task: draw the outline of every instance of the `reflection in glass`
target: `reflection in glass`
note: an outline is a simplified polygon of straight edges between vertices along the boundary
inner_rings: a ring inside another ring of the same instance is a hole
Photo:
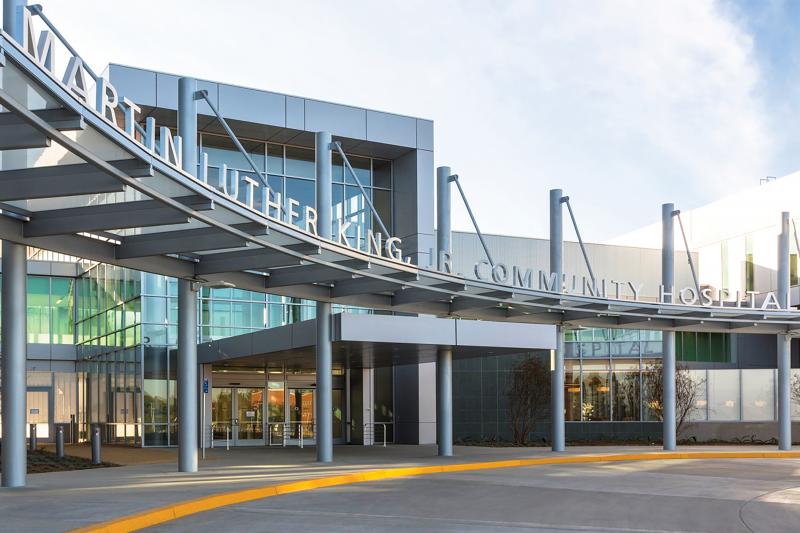
[[[708,371],[709,420],[735,420],[739,419],[739,369],[714,369]]]
[[[285,149],[286,163],[286,175],[309,178],[315,178],[315,157],[314,150],[303,148],[287,146]]]
[[[774,385],[775,369],[744,369],[742,372],[742,419],[755,421],[774,420],[775,416],[774,404],[775,392]]]
[[[639,365],[638,361],[620,362],[615,361],[613,365],[614,370],[612,376],[613,381],[612,385],[614,393],[613,418],[616,421],[639,421],[640,417],[640,380]]]
[[[583,420],[590,421],[604,421],[610,419],[610,409],[609,400],[610,396],[609,377],[609,371],[607,363],[584,363],[582,377],[583,399],[582,410]]]
[[[565,361],[565,420],[570,421],[581,421],[580,378],[580,362]]]

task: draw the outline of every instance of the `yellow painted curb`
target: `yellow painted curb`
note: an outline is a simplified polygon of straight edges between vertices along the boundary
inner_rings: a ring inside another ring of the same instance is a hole
[[[747,459],[800,458],[800,452],[763,451],[759,452],[718,451],[710,452],[699,451],[695,452],[651,452],[547,457],[498,461],[381,469],[349,474],[309,479],[212,495],[168,505],[150,510],[73,530],[69,533],[82,533],[93,532],[116,533],[135,531],[187,516],[223,507],[285,494],[356,483],[432,474],[544,465],[656,460],[707,459]]]

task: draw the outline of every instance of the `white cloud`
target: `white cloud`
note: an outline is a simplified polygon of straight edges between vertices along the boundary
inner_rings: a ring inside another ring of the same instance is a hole
[[[117,2],[46,2],[44,10],[95,66],[113,61],[430,118],[436,121],[436,163],[451,165],[459,174],[484,232],[546,235],[548,187],[561,187],[571,196],[586,239],[601,240],[660,217],[660,202],[673,201],[685,209],[713,199],[725,191],[751,184],[765,173],[771,154],[772,136],[763,117],[766,110],[754,91],[760,79],[749,36],[715,4],[707,1],[665,2],[428,2],[410,0],[391,2],[159,2],[139,1],[127,16]],[[470,229],[465,210],[457,209],[454,228]]]

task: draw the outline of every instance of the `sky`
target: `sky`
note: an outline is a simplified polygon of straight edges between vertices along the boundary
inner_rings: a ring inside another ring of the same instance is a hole
[[[492,0],[272,1],[140,0],[130,3],[87,0],[41,0],[44,11],[95,71],[112,62],[431,119],[435,122],[435,166],[448,165],[458,174],[483,232],[538,237],[547,236],[548,189],[561,188],[569,196],[585,241],[603,241],[660,219],[660,203],[674,202],[679,209],[693,208],[759,182],[764,176],[781,176],[800,169],[800,2],[769,0],[761,2],[693,0],[643,1],[506,1]],[[453,229],[471,230],[467,212],[455,202]]]

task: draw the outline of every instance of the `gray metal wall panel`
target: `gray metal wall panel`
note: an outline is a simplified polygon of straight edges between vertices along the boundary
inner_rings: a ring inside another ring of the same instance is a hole
[[[49,276],[51,271],[50,266],[48,262],[28,261],[27,264],[27,273],[30,275]]]
[[[476,346],[517,348],[524,349],[556,349],[556,327],[548,325],[524,324],[466,320],[456,320],[456,341],[458,346]]]
[[[315,346],[316,342],[316,320],[308,320],[306,321],[298,322],[291,325],[291,332],[292,336],[291,345],[292,348],[301,348],[311,346]]]
[[[402,213],[402,216],[395,216],[394,225],[394,235],[403,239],[402,248],[405,254],[411,256],[413,261],[420,266],[427,267],[431,265],[435,234],[434,230],[433,201],[433,153],[425,150],[415,150],[395,159],[393,163],[394,181],[393,199],[396,213]]]
[[[109,66],[109,79],[112,84],[117,90],[120,98],[126,97],[138,105],[155,106],[157,102],[156,91],[156,74],[155,72],[113,64]]]
[[[454,320],[422,317],[408,317],[381,315],[371,315],[351,314],[347,313],[342,315],[340,328],[341,332],[341,340],[346,341],[378,342],[424,344],[434,344],[453,345],[457,341]]]
[[[285,119],[285,123],[286,127],[298,130],[305,130],[305,101],[301,98],[290,96],[286,96],[285,105],[286,114]]]
[[[419,386],[418,365],[414,364],[395,366],[394,375],[394,391],[395,396],[394,415],[395,442],[399,444],[419,444]]]
[[[660,281],[661,249],[614,246],[590,243],[586,243],[587,250],[596,278],[607,280],[609,296],[614,297],[611,280],[624,282],[643,283],[641,296],[646,299],[657,298]],[[487,234],[485,240],[495,262],[532,269],[534,287],[538,289],[538,270],[549,271],[549,242],[545,239],[493,235]],[[487,259],[476,233],[454,231],[452,234],[453,264],[454,271],[474,279],[474,266],[477,261]],[[571,286],[571,276],[578,276],[578,292],[582,292],[582,276],[589,276],[578,242],[565,241],[563,254],[565,275],[569,276],[567,281]],[[676,250],[675,274],[676,286],[681,287],[694,286],[685,252]],[[631,292],[623,288],[623,297]]]
[[[73,361],[77,360],[77,347],[74,345],[61,345],[55,344],[51,346],[51,360]]]
[[[366,113],[366,136],[367,140],[387,144],[416,148],[416,119],[398,115],[368,110]]]
[[[335,135],[364,140],[366,139],[366,110],[353,107],[312,100],[305,100],[305,130],[314,132],[327,131]]]
[[[417,148],[423,150],[434,151],[434,132],[433,121],[421,119],[417,119]]]
[[[276,93],[243,88],[224,84],[219,84],[219,111],[227,119],[234,119],[281,127],[285,127],[286,115],[286,97]]]

